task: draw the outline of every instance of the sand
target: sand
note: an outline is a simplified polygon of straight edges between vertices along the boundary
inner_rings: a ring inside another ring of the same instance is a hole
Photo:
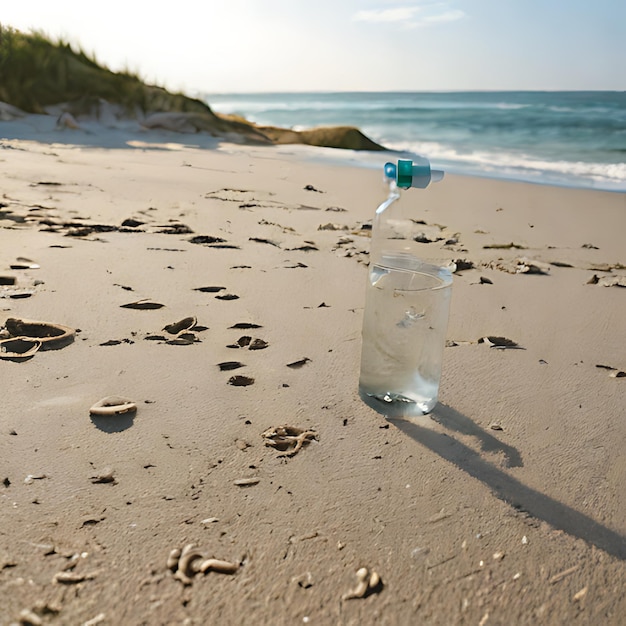
[[[33,117],[1,126],[0,276],[15,285],[0,285],[0,326],[12,317],[61,324],[77,331],[73,342],[20,361],[0,360],[0,624],[563,624],[621,624],[626,610],[625,378],[626,290],[610,282],[625,279],[626,195],[452,176],[425,191],[404,194],[427,230],[444,234],[446,240],[423,244],[424,256],[468,260],[474,267],[455,274],[440,402],[432,415],[410,421],[389,421],[359,401],[357,388],[369,231],[363,228],[385,195],[380,170],[353,167],[350,161],[368,157],[350,153],[340,168],[300,148],[253,148],[171,133],[77,130],[35,132],[40,121]],[[235,569],[176,576],[168,567],[169,553],[192,543],[204,559],[223,560]],[[90,406],[109,395],[134,401],[137,411],[110,418],[89,415]],[[292,457],[272,445],[285,424],[308,433]],[[358,569],[378,573],[382,581],[355,599]],[[181,342],[162,328],[189,316],[198,323]],[[500,350],[478,340],[487,336],[507,337],[525,349]],[[515,273],[521,256],[548,273]],[[154,308],[122,307],[146,299]],[[242,363],[237,369],[219,369],[226,362]]]

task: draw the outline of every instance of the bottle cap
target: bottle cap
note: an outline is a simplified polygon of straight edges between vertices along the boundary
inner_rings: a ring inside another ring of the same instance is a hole
[[[406,189],[411,187],[424,189],[432,182],[438,182],[443,178],[444,172],[440,170],[431,170],[429,159],[417,155],[417,161],[399,159],[397,165],[390,162],[386,163],[384,167],[385,178],[394,180],[398,187]]]

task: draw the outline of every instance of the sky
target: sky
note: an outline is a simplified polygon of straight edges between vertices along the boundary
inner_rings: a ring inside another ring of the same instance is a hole
[[[115,0],[93,3],[82,0],[6,0],[0,10],[0,24],[28,32],[34,29],[54,38],[59,37],[95,56],[97,61],[115,71],[124,69],[136,72],[145,81],[191,95],[203,93],[313,91],[394,91],[501,90],[626,90],[626,0],[269,0],[184,0],[152,3]]]

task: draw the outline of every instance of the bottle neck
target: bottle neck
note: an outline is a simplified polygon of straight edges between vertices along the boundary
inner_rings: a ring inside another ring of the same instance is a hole
[[[410,219],[405,216],[401,206],[397,202],[401,197],[401,191],[392,179],[389,183],[389,193],[387,199],[377,208],[372,228],[372,236],[370,248],[370,265],[379,264],[384,257],[399,255],[413,255],[415,244],[413,234],[416,224]]]
[[[390,185],[389,197],[377,208],[372,227],[369,261],[370,272],[374,266],[417,272],[426,271],[430,273],[434,272],[448,283],[452,281],[452,273],[456,268],[454,263],[445,259],[439,246],[431,247],[423,245],[425,224],[415,213],[414,206],[410,203],[399,201],[402,196],[401,191],[394,185]]]

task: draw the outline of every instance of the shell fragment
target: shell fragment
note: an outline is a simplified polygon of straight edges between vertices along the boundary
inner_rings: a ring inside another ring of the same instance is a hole
[[[134,412],[138,411],[135,403],[128,399],[118,396],[107,396],[94,404],[89,411],[91,415],[100,416],[111,416]]]

